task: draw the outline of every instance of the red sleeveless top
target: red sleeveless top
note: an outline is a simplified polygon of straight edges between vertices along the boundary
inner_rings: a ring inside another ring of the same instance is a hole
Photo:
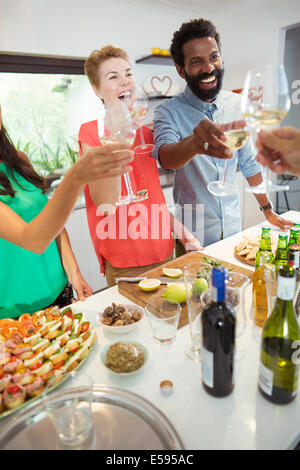
[[[99,260],[101,272],[105,274],[105,258],[109,261],[112,266],[122,268],[138,266],[145,266],[160,262],[170,255],[174,247],[174,243],[169,223],[169,214],[159,179],[157,164],[150,151],[148,155],[135,154],[134,160],[130,164],[133,170],[129,174],[133,190],[148,189],[148,199],[141,202],[117,207],[116,212],[112,215],[103,215],[92,201],[88,185],[84,187],[87,216],[90,233],[96,254]],[[80,154],[82,154],[81,142],[93,147],[101,145],[98,133],[98,122],[94,120],[81,125],[79,133],[79,140]],[[147,126],[142,127],[145,143],[153,143],[153,136],[151,131]],[[138,130],[133,147],[141,144],[140,134]],[[121,194],[127,194],[123,176]]]

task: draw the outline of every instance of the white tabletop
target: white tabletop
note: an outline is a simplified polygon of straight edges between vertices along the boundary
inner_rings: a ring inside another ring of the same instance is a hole
[[[186,449],[292,449],[300,440],[300,392],[292,403],[282,406],[271,404],[258,393],[257,385],[261,331],[250,318],[251,288],[249,286],[247,328],[242,337],[237,340],[237,344],[245,347],[245,357],[236,363],[236,382],[234,392],[226,398],[214,398],[205,392],[201,383],[201,367],[184,356],[184,346],[189,340],[189,329],[187,325],[178,331],[176,342],[172,345],[161,346],[154,343],[146,318],[133,332],[120,336],[105,332],[95,321],[96,312],[101,311],[113,302],[130,302],[119,293],[116,286],[94,295],[85,301],[76,305],[76,309],[85,311],[95,326],[98,342],[84,368],[93,378],[96,383],[106,384],[130,390],[146,398],[161,410],[170,420],[180,435]],[[141,373],[128,379],[112,376],[101,363],[99,358],[101,348],[108,343],[122,339],[142,342],[149,350],[149,363]],[[205,248],[205,254],[247,267],[234,258],[233,247],[243,238],[240,233]],[[171,379],[174,385],[173,395],[166,397],[161,394],[159,384],[164,379]],[[291,211],[283,215],[296,223],[300,221],[300,212]],[[244,231],[246,233],[260,233],[260,225]]]
[[[199,363],[194,363],[184,355],[184,347],[189,340],[189,329],[187,325],[178,331],[176,342],[171,345],[161,346],[154,343],[146,318],[134,331],[122,336],[108,333],[96,322],[96,314],[112,303],[129,303],[128,299],[119,294],[116,286],[94,295],[83,302],[74,304],[74,309],[85,312],[95,327],[97,335],[97,343],[82,369],[93,378],[95,384],[105,384],[129,390],[149,400],[165,414],[179,433],[186,449],[291,449],[300,441],[300,392],[292,403],[282,406],[271,404],[258,393],[257,385],[261,329],[256,326],[248,314],[246,331],[236,344],[245,347],[245,357],[236,363],[236,383],[233,393],[225,398],[214,398],[205,392],[201,383],[201,367]],[[108,343],[117,341],[121,339],[142,342],[149,350],[149,362],[142,372],[130,378],[117,377],[110,374],[100,362],[100,349]],[[206,248],[204,253],[239,265],[233,254],[233,247],[241,238],[241,233]],[[159,384],[164,379],[171,379],[174,385],[173,395],[165,397],[161,394]],[[300,213],[290,211],[286,216],[295,221],[300,221]],[[249,287],[248,312],[251,301],[251,287]],[[250,230],[259,232],[259,227]]]

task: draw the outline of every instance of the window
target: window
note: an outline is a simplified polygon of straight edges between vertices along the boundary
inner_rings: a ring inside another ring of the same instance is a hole
[[[4,54],[0,54],[0,100],[3,122],[15,146],[27,154],[38,173],[45,176],[56,173],[64,173],[66,169],[72,165],[78,156],[78,147],[77,138],[81,123],[97,118],[102,114],[102,104],[95,98],[88,81],[84,74],[84,59],[77,59]]]

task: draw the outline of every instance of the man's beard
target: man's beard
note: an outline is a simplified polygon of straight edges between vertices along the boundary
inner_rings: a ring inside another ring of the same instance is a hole
[[[197,97],[203,101],[210,101],[216,98],[222,87],[223,78],[224,74],[224,70],[223,66],[220,70],[216,69],[210,74],[204,73],[200,73],[195,76],[188,75],[185,71],[185,78],[188,85],[191,90]],[[214,76],[217,78],[217,85],[213,88],[206,90],[200,88],[199,84],[200,80],[206,79],[211,77]]]

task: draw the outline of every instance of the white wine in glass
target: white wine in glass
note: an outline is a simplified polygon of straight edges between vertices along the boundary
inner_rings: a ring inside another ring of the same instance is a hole
[[[207,186],[208,191],[212,194],[219,197],[226,197],[236,194],[238,190],[237,191],[237,186],[227,181],[228,170],[230,159],[228,159],[225,164],[224,171],[223,179],[221,180],[211,182]],[[225,132],[226,140],[224,143],[228,148],[234,152],[242,148],[248,141],[250,137],[250,132],[246,127],[241,129],[231,129]]]
[[[143,126],[148,110],[149,102],[146,94],[141,88],[137,88],[132,95],[127,95],[126,99],[128,102],[128,107],[130,111],[131,117],[133,121],[135,126],[138,131],[140,136],[141,144],[135,147],[134,150],[139,154],[146,154],[154,150],[155,144],[145,143],[143,132]]]
[[[250,137],[250,131],[246,129],[240,129],[236,130],[230,130],[225,132],[226,140],[227,141],[223,143],[231,150],[234,151],[241,149],[248,141]]]
[[[136,135],[136,130],[127,107],[123,102],[119,101],[108,104],[106,108],[106,113],[104,118],[103,127],[99,133],[100,140],[103,145],[110,144],[108,143],[124,142],[132,146],[134,143]],[[120,198],[116,205],[123,205],[133,203],[140,202],[148,198],[148,194],[146,190],[134,192],[131,183],[130,178],[128,173],[124,173],[124,178],[127,194],[120,197]]]
[[[277,66],[269,65],[261,68],[248,71],[246,77],[242,95],[242,110],[244,117],[248,124],[254,131],[259,132],[260,130],[271,131],[278,128],[290,109],[291,104],[290,100],[288,83],[284,67],[283,65]],[[257,186],[248,187],[247,191],[259,194],[271,192],[289,190],[288,186],[279,185],[272,182],[269,176],[269,170],[267,166],[262,170],[263,176],[263,182]]]
[[[248,115],[246,112],[245,116],[252,128],[259,130],[269,130],[278,127],[287,114],[287,111],[281,110],[260,110]]]

